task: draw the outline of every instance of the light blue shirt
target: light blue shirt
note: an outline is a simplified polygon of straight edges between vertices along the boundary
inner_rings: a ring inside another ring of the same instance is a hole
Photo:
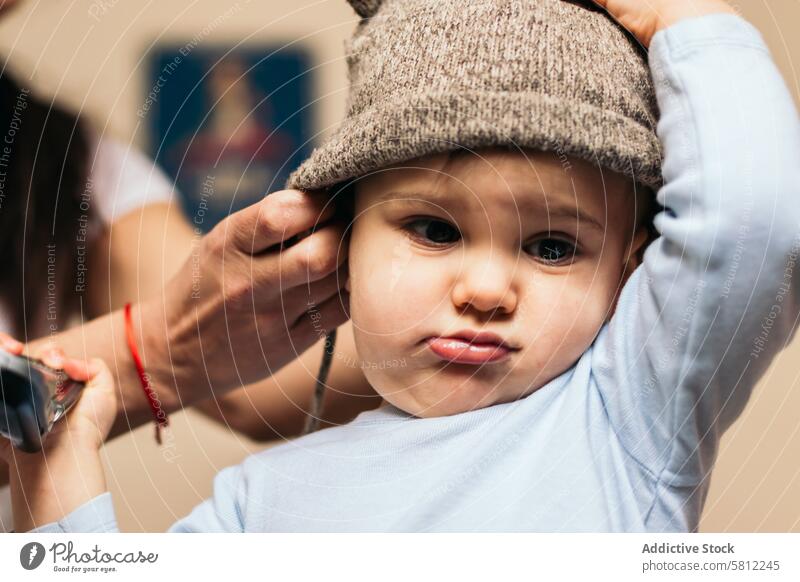
[[[696,531],[721,435],[741,413],[757,380],[791,337],[799,311],[797,282],[800,223],[800,123],[797,111],[758,31],[733,14],[688,19],[654,35],[649,54],[661,115],[657,131],[664,147],[664,185],[657,197],[666,209],[655,218],[661,236],[646,250],[644,262],[625,285],[615,313],[591,347],[571,369],[523,400],[447,417],[416,419],[389,405],[364,413],[347,426],[327,429],[255,455],[215,476],[213,496],[169,529],[176,532],[337,531]],[[111,496],[107,492],[36,532],[117,531]]]

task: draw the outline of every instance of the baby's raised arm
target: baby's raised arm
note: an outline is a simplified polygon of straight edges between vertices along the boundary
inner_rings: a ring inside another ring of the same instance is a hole
[[[697,486],[711,469],[720,435],[740,414],[754,386],[773,358],[792,338],[800,309],[800,295],[796,286],[800,246],[800,122],[792,99],[759,33],[749,23],[731,14],[715,14],[681,21],[653,35],[649,57],[661,114],[658,131],[664,149],[663,184],[657,199],[665,208],[654,222],[661,236],[646,251],[643,263],[623,289],[614,317],[598,338],[591,356],[596,383],[624,447],[665,486]]]

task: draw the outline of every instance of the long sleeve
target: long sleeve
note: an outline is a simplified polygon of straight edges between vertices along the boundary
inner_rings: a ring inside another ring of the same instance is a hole
[[[232,466],[221,471],[215,476],[213,496],[199,505],[187,516],[175,523],[168,531],[178,533],[201,532],[243,532],[243,513],[240,508],[242,473],[242,466]],[[88,533],[119,532],[110,492],[105,492],[84,504],[57,522],[52,522],[31,530],[32,533],[71,533],[75,532]]]
[[[245,484],[243,465],[238,465],[221,470],[214,478],[213,496],[195,507],[191,513],[174,524],[168,531],[175,533],[186,533],[207,532],[222,533],[229,532],[240,533],[244,531],[244,509],[247,492]]]
[[[77,508],[57,522],[52,522],[31,530],[31,533],[69,533],[73,532],[94,533],[119,532],[112,502],[112,495],[108,492],[99,495]]]
[[[759,33],[749,23],[733,15],[712,15],[680,22],[654,35],[649,57],[661,115],[657,130],[664,149],[663,186],[656,195],[663,209],[654,223],[661,236],[647,249],[643,262],[623,288],[615,315],[598,337],[591,355],[595,384],[620,441],[628,452],[663,487],[695,487],[704,480],[713,465],[720,436],[741,413],[753,388],[773,358],[792,339],[799,312],[797,257],[800,250],[800,123],[793,101]]]

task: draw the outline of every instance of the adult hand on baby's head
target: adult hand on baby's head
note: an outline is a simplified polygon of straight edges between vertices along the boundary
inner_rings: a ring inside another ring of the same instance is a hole
[[[652,38],[658,31],[684,19],[717,13],[735,13],[732,7],[723,0],[594,0],[596,4],[606,9],[612,17],[635,36],[645,47],[649,47]]]
[[[191,257],[168,285],[159,302],[144,304],[140,308],[151,311],[149,322],[162,322],[162,330],[143,329],[149,348],[169,354],[172,369],[156,371],[174,377],[184,404],[266,378],[305,351],[328,332],[347,322],[347,295],[339,293],[347,278],[345,262],[347,255],[346,224],[334,219],[334,211],[325,193],[309,193],[297,190],[285,190],[270,194],[261,201],[230,216],[199,241]],[[287,246],[286,240],[299,238],[295,245]]]

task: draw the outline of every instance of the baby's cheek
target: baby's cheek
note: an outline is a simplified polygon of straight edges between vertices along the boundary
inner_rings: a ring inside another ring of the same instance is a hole
[[[605,320],[613,294],[603,285],[585,281],[580,276],[541,278],[538,285],[531,287],[519,307],[515,325],[518,333],[524,333],[529,355],[525,360],[525,365],[553,376],[565,371],[589,346]]]
[[[386,334],[406,334],[418,327],[429,327],[436,322],[431,318],[440,310],[448,307],[449,296],[447,282],[442,270],[418,257],[407,256],[400,250],[393,255],[376,258],[363,268],[364,276],[360,278],[351,295],[351,310],[355,322],[357,317],[370,322],[374,331]]]
[[[564,331],[565,342],[568,347],[566,353],[569,365],[573,364],[589,347],[605,322],[611,307],[613,293],[603,285],[595,284],[581,293],[571,293],[565,299],[566,305],[560,324]]]

